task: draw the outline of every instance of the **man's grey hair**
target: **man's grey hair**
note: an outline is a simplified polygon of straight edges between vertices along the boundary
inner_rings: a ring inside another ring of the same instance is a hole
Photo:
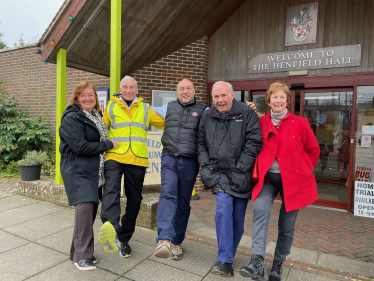
[[[229,92],[232,93],[234,92],[233,87],[231,84],[225,81],[218,81],[213,84],[211,92],[212,98],[214,100],[213,92],[214,88],[216,85],[217,84],[222,82],[227,84],[228,88],[229,88]]]
[[[138,87],[137,81],[132,77],[127,75],[124,77],[123,77],[120,83],[120,86],[122,86],[122,82],[127,79],[132,79],[134,82],[137,89]]]

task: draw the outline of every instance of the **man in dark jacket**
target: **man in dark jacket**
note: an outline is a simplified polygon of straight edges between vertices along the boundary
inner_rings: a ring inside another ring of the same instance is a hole
[[[218,246],[218,262],[212,269],[210,273],[225,276],[234,276],[232,265],[236,250],[244,231],[244,220],[247,203],[254,185],[251,178],[252,170],[255,160],[262,147],[262,134],[258,117],[254,110],[244,104],[235,100],[232,85],[222,80],[213,84],[212,94],[215,107],[205,111],[201,117],[198,134],[198,160],[201,167],[201,177],[206,188],[212,189],[217,201],[215,220]]]
[[[207,106],[200,104],[196,104],[195,95],[194,83],[184,78],[177,86],[178,101],[168,102],[165,120],[165,129],[161,140],[163,147],[161,162],[161,181],[162,189],[158,205],[157,224],[158,236],[156,240],[158,243],[154,255],[160,258],[166,258],[170,257],[174,260],[179,260],[183,258],[183,251],[181,245],[184,239],[190,213],[190,201],[192,192],[199,169],[197,158],[197,135],[200,118]]]

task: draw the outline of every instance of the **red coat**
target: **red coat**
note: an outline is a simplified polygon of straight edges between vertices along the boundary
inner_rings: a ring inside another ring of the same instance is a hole
[[[305,207],[311,204],[318,199],[314,168],[318,160],[320,152],[319,145],[307,119],[291,114],[283,118],[277,130],[271,121],[269,112],[267,115],[260,118],[262,133],[263,148],[258,157],[259,179],[252,192],[252,198],[254,202],[261,191],[264,181],[265,176],[276,157],[278,161],[282,179],[285,208],[287,212]]]

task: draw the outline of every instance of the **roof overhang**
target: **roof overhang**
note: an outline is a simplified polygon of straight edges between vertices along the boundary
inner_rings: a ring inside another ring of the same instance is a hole
[[[121,49],[121,76],[126,75],[175,51],[205,36],[210,37],[240,6],[246,0],[122,0]],[[55,64],[58,50],[63,47],[67,52],[67,66],[107,76],[110,76],[110,6],[111,0],[66,0],[37,45],[41,48],[41,59]],[[74,21],[69,21],[69,16],[73,17]],[[53,40],[56,46],[50,45]]]

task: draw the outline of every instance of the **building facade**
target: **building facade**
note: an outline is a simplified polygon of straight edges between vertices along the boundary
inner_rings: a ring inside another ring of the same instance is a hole
[[[374,122],[374,2],[369,0],[326,0],[312,1],[294,0],[276,1],[266,0],[262,1],[248,0],[209,38],[208,92],[215,81],[224,80],[232,82],[238,98],[255,102],[260,116],[265,115],[269,109],[265,101],[266,90],[272,82],[279,81],[286,83],[291,89],[292,101],[289,108],[292,113],[308,119],[321,148],[320,158],[315,169],[319,198],[315,204],[352,210],[354,202],[354,181],[372,182],[372,172],[374,168],[374,136],[372,131]]]

